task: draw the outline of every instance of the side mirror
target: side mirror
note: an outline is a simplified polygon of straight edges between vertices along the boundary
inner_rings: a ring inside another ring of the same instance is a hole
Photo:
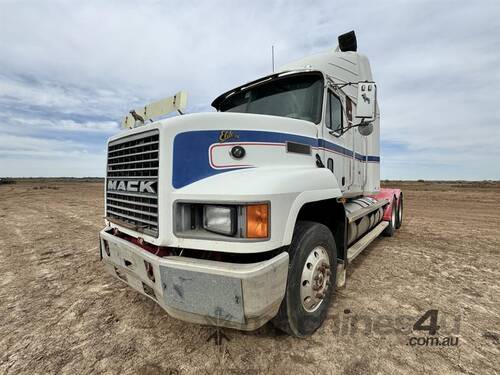
[[[356,115],[357,118],[361,118],[363,122],[369,122],[375,120],[376,110],[376,87],[375,82],[359,82],[358,85]]]
[[[373,131],[373,122],[376,116],[376,87],[375,82],[359,82],[358,85],[357,99],[356,114],[356,118],[362,119],[358,126],[359,133],[364,136],[370,135]]]
[[[358,130],[361,135],[365,136],[369,136],[373,131],[373,122],[363,122],[358,126]]]

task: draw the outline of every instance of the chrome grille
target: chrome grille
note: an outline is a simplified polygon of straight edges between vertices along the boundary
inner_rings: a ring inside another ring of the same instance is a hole
[[[158,193],[159,147],[159,130],[154,130],[126,137],[110,142],[108,146],[108,155],[106,189],[106,216],[108,220],[140,232],[156,237],[158,236]]]

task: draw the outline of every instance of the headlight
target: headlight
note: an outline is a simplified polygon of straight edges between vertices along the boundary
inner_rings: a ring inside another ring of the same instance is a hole
[[[226,235],[234,235],[236,232],[236,211],[235,207],[220,206],[212,205],[205,205],[203,209],[203,228],[209,231]]]
[[[226,236],[240,239],[259,240],[264,240],[270,238],[270,224],[271,208],[269,202],[253,202],[238,204],[230,203],[226,204],[221,202],[220,204],[215,203],[191,202],[176,202],[174,208],[174,232],[176,236],[183,238],[208,239],[212,240]]]

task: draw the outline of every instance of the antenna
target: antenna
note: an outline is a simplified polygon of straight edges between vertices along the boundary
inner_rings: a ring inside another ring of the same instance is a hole
[[[272,45],[272,72],[274,73],[275,70],[274,65],[275,65],[274,58],[274,45]]]

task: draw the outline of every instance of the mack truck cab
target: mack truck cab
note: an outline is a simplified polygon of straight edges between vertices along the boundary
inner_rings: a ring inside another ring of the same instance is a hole
[[[190,322],[254,331],[269,321],[281,330],[298,337],[310,336],[322,323],[337,288],[345,286],[346,269],[355,257],[382,233],[390,237],[401,226],[403,215],[403,195],[399,189],[380,189],[380,115],[374,83],[368,59],[358,52],[355,33],[340,35],[338,48],[285,65],[273,73],[223,93],[212,102],[216,112],[184,114],[185,96],[182,92],[167,100],[131,111],[123,121],[130,128],[109,139],[105,188],[105,227],[100,233],[100,254],[106,271],[157,303],[171,316]],[[156,116],[176,109],[180,115],[158,120]]]

